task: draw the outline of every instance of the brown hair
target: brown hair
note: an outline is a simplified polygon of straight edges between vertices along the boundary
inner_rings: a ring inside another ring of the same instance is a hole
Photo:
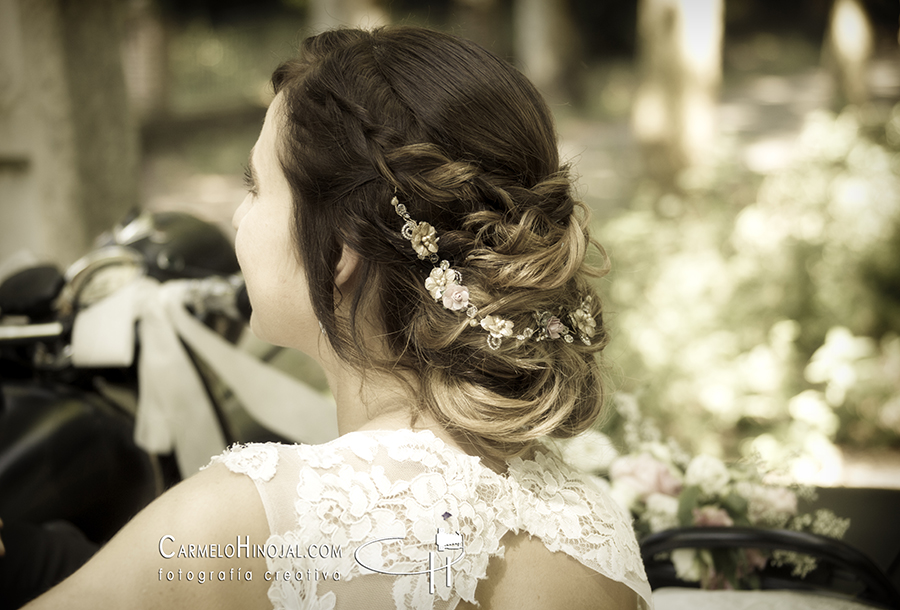
[[[417,412],[427,412],[454,434],[462,434],[488,456],[506,458],[521,453],[539,436],[569,437],[593,424],[602,404],[601,375],[595,356],[607,342],[597,297],[588,300],[598,328],[590,346],[581,342],[505,340],[498,350],[489,349],[484,329],[470,327],[465,313],[446,310],[423,287],[432,263],[422,262],[400,232],[403,222],[389,203],[395,194],[414,220],[428,222],[438,230],[440,256],[461,272],[480,315],[496,313],[521,328],[535,325],[535,313],[573,313],[591,293],[585,256],[592,242],[586,230],[587,208],[574,198],[567,168],[560,166],[553,122],[548,107],[532,84],[513,67],[472,42],[421,28],[399,27],[371,31],[337,29],[305,40],[300,58],[281,65],[272,76],[275,90],[283,99],[280,160],[294,197],[296,242],[308,276],[313,307],[338,356],[359,366],[415,373]],[[349,295],[350,318],[336,315],[334,275],[343,243],[361,255],[361,281]],[[389,358],[376,358],[359,331],[358,316],[370,314],[383,332]]]

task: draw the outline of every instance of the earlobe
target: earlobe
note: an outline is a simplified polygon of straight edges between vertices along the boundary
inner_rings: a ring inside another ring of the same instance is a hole
[[[338,289],[342,289],[347,283],[352,281],[359,266],[360,258],[358,253],[344,244],[342,247],[342,251],[340,259],[337,264],[335,270],[335,284]]]

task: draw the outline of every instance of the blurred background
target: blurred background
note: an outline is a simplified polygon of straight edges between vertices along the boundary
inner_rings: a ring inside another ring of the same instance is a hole
[[[614,339],[605,355],[616,396],[604,428],[621,447],[635,435],[660,435],[688,450],[734,459],[757,454],[811,484],[900,488],[900,4],[895,0],[150,0],[0,0],[0,277],[33,260],[67,265],[90,248],[93,239],[134,208],[187,211],[219,224],[231,235],[230,215],[243,198],[242,172],[272,94],[267,77],[305,36],[339,25],[419,24],[474,39],[519,66],[545,93],[557,118],[561,150],[578,175],[578,194],[592,209],[596,235],[610,256],[613,272],[600,282]],[[321,375],[300,354],[284,353],[278,363],[323,389]],[[650,423],[635,429],[634,408]]]

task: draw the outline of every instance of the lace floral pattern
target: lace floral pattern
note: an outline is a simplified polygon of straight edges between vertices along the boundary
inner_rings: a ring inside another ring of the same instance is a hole
[[[563,551],[615,580],[626,580],[630,575],[643,578],[644,572],[639,550],[631,525],[631,520],[611,497],[596,490],[588,478],[549,454],[538,452],[534,460],[513,459],[510,463],[510,477],[516,481],[521,492],[517,496],[517,514],[528,516],[524,527],[534,535],[539,536],[550,551]]]
[[[261,494],[273,501],[293,503],[292,517],[285,523],[269,523],[273,533],[266,544],[307,546],[311,541],[325,540],[344,549],[343,556],[332,559],[328,571],[340,573],[340,582],[329,578],[272,582],[268,595],[275,609],[342,609],[340,586],[374,573],[366,567],[396,575],[379,577],[378,583],[390,584],[390,599],[396,608],[451,609],[462,599],[474,603],[477,582],[485,577],[490,557],[504,554],[499,540],[508,532],[525,531],[540,538],[549,550],[565,552],[585,565],[635,589],[647,601],[650,594],[630,520],[612,499],[553,455],[539,451],[532,460],[512,459],[506,476],[497,475],[474,458],[445,445],[430,432],[399,431],[354,432],[322,446],[280,446],[282,459],[299,465],[292,489],[270,489],[271,485],[258,485]],[[259,481],[270,481],[278,464],[278,450],[272,444],[240,447],[214,459]],[[431,575],[437,583],[432,594],[428,574],[400,575],[426,570],[431,552],[440,566],[454,553],[435,553],[437,528],[463,536],[465,551],[452,567],[452,587],[445,586],[443,570]],[[322,567],[306,556],[267,559],[269,570],[303,572]],[[359,556],[366,568],[356,562],[353,551],[365,545]]]
[[[249,475],[250,479],[267,482],[275,475],[278,462],[278,450],[276,445],[268,443],[245,445],[236,444],[222,454],[213,457],[210,464],[217,462],[224,464],[232,472]]]
[[[294,610],[334,610],[336,602],[336,594],[330,591],[317,595],[316,585],[320,581],[314,577],[299,581],[294,578],[289,580],[275,576],[268,592],[268,597],[275,609]],[[279,555],[273,558],[267,558],[267,568],[273,574],[307,574],[320,568],[310,557],[291,557]],[[266,545],[274,544],[279,549],[291,547],[305,548],[304,540],[309,540],[300,532],[290,531],[281,536],[273,535],[267,539]],[[332,578],[335,570],[324,573]],[[321,582],[325,582],[325,576]]]

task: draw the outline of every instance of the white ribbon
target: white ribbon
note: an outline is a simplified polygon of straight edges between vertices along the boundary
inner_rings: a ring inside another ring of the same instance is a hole
[[[130,366],[134,358],[135,323],[139,321],[140,359],[138,366],[139,395],[135,431],[136,443],[148,452],[165,453],[174,449],[182,475],[186,477],[208,463],[210,458],[224,450],[225,441],[214,409],[202,380],[184,346],[182,341],[224,381],[251,416],[269,429],[296,442],[321,443],[338,437],[334,404],[308,386],[232,345],[189,313],[184,305],[192,280],[173,280],[162,284],[144,276],[80,313],[75,321],[72,334],[73,364],[83,367],[107,367]]]

